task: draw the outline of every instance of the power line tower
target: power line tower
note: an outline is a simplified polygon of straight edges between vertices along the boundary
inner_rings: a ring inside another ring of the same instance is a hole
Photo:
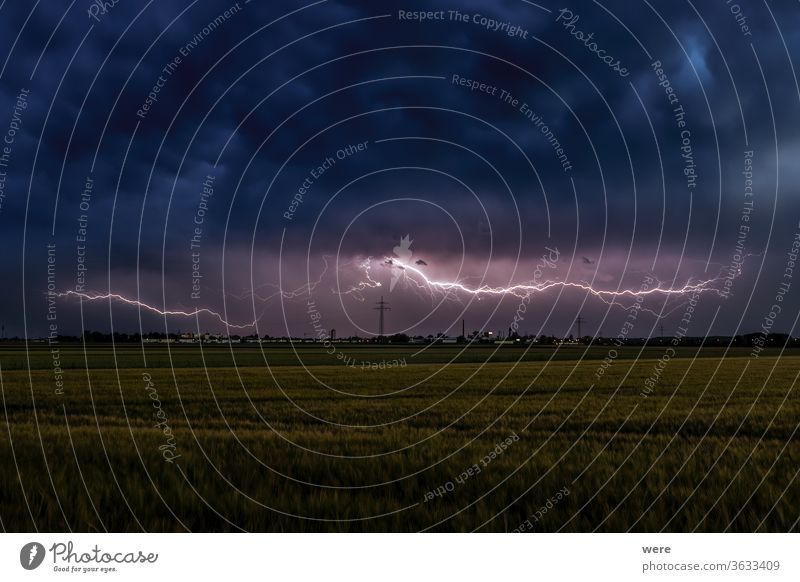
[[[576,322],[578,330],[578,341],[582,337],[581,332],[581,326],[584,320],[579,314],[577,318],[576,317]]]
[[[660,324],[660,331],[662,339],[664,336],[665,338],[664,332],[664,328],[663,324]]]
[[[384,301],[383,296],[381,296],[380,302],[376,302],[377,307],[373,308],[379,311],[379,337],[383,337],[384,335],[385,311],[390,311],[391,309],[388,303]]]

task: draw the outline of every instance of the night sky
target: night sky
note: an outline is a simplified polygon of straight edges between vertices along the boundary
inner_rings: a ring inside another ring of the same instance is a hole
[[[74,1],[0,2],[0,230],[3,250],[2,317],[6,336],[45,336],[54,324],[58,331],[226,331],[226,326],[211,314],[163,316],[120,300],[54,295],[71,290],[94,296],[111,293],[167,311],[213,310],[234,325],[257,321],[255,327],[227,332],[303,336],[335,328],[339,336],[376,334],[380,296],[390,303],[385,332],[460,334],[462,318],[468,330],[506,331],[521,303],[519,295],[431,294],[402,273],[390,291],[393,268],[383,263],[408,234],[410,258],[431,279],[500,287],[540,280],[582,282],[602,290],[639,289],[650,275],[669,287],[710,280],[708,293],[648,297],[630,336],[669,335],[683,325],[691,336],[774,331],[796,334],[800,288],[792,270],[800,219],[800,92],[794,60],[800,53],[800,13],[796,2],[653,1],[597,2],[368,2]],[[617,335],[629,314],[630,296],[612,306],[581,289],[556,287],[530,297],[518,329],[523,333],[569,334],[579,313],[585,334]],[[542,268],[542,257],[555,249],[559,258]],[[367,280],[362,266],[372,256]]]

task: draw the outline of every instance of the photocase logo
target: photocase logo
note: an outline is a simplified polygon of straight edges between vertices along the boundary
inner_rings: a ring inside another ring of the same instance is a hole
[[[20,552],[20,562],[23,568],[27,570],[33,570],[40,566],[44,559],[46,554],[44,546],[42,544],[35,542],[30,542],[23,546]]]
[[[411,251],[410,247],[413,242],[410,238],[409,233],[406,236],[402,237],[399,244],[392,249],[394,254],[403,264],[409,264],[413,255],[413,251]],[[390,285],[390,293],[402,274],[401,269],[392,269],[392,275]]]

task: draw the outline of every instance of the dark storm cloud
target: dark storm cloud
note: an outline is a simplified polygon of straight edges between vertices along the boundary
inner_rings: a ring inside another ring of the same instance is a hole
[[[758,197],[748,244],[755,253],[791,235],[798,219],[797,168],[789,161],[800,148],[794,127],[800,122],[796,82],[779,32],[764,6],[745,6],[748,35],[724,2],[671,5],[625,2],[549,4],[549,13],[523,2],[326,2],[307,8],[298,2],[244,2],[206,35],[203,31],[233,2],[122,2],[93,20],[88,17],[89,2],[56,2],[40,3],[28,20],[30,5],[5,4],[0,12],[1,47],[8,62],[0,89],[0,119],[9,118],[20,87],[31,88],[31,100],[13,153],[0,220],[9,271],[19,273],[24,256],[32,297],[41,289],[43,245],[58,243],[60,279],[72,287],[80,193],[89,174],[96,183],[88,216],[88,263],[92,290],[127,285],[139,270],[161,297],[160,278],[164,270],[169,294],[184,302],[192,236],[204,179],[214,175],[214,193],[204,218],[202,240],[209,287],[221,289],[223,254],[236,286],[249,284],[249,255],[274,258],[283,239],[287,255],[304,257],[314,227],[313,256],[344,250],[359,257],[386,253],[401,235],[411,231],[427,258],[485,257],[491,241],[493,258],[533,257],[548,243],[590,254],[599,272],[631,255],[641,263],[686,253],[695,261],[729,262],[741,214],[743,151],[754,150]],[[471,22],[398,20],[398,10],[455,10],[521,26],[528,38],[513,38]],[[650,62],[660,60],[685,112],[699,185],[687,190],[680,127]],[[791,54],[797,52],[798,10],[789,4],[772,7]],[[592,33],[598,46],[624,63],[630,75],[621,78],[569,31]],[[309,187],[289,220],[285,215],[304,180],[330,157],[337,162]],[[451,83],[453,74],[498,88],[494,96]],[[393,198],[423,198],[442,208],[424,212],[419,204],[388,203]],[[580,17],[571,30],[554,21],[563,7]],[[136,115],[161,77],[166,79],[145,116]],[[337,151],[366,140],[367,149],[336,160]],[[551,140],[519,108],[521,102],[552,132]],[[565,172],[551,141],[563,147],[571,169]],[[166,78],[163,68],[189,47],[180,64]],[[515,106],[498,98],[503,89],[519,100]],[[771,274],[780,271],[781,258],[769,260]],[[259,277],[275,284],[278,273],[265,272]],[[378,205],[357,223],[350,224],[370,205]],[[774,114],[780,158],[775,158]],[[427,138],[376,143],[383,138]],[[266,26],[294,9],[299,12]]]

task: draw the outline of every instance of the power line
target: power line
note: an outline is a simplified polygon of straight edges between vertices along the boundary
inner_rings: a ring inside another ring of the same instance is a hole
[[[384,331],[385,317],[384,313],[391,310],[388,303],[384,301],[383,296],[381,296],[380,302],[376,302],[377,307],[373,308],[379,311],[379,337],[384,336]]]

